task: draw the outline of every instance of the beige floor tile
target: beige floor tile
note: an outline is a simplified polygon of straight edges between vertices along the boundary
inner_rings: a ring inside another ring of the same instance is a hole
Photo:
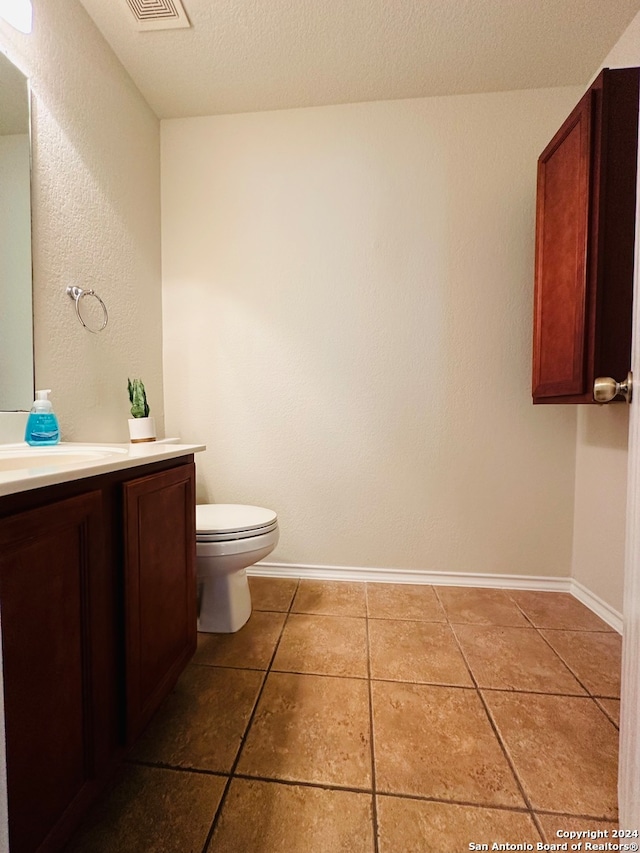
[[[493,625],[498,626],[528,627],[529,623],[515,604],[505,591],[496,589],[484,589],[461,587],[436,587],[436,591],[449,619],[452,623]]]
[[[569,593],[561,593],[537,591],[510,591],[509,595],[523,611],[535,627],[544,628],[595,631],[612,631],[610,627],[577,599]]]
[[[131,756],[139,760],[229,773],[235,759],[265,674],[255,671],[190,665],[181,676],[174,690],[167,698],[143,734]]]
[[[65,853],[172,853],[200,853],[205,842],[227,780],[222,777],[157,768],[128,765],[123,770],[116,785],[92,810],[65,849]]]
[[[496,725],[534,809],[613,819],[617,817],[617,766],[618,732],[591,698],[483,691]]]
[[[480,700],[475,690],[445,687],[381,682],[372,682],[374,739],[377,787],[382,793],[402,793],[489,806],[501,805],[523,807],[524,801]]]
[[[284,612],[288,611],[296,591],[298,584],[298,579],[271,578],[254,576],[248,579],[253,609],[263,611],[279,611]]]
[[[612,632],[608,633],[577,631],[542,630],[542,634],[591,693],[612,698],[620,698],[620,689],[622,638],[616,633]]]
[[[367,682],[363,680],[283,673],[270,673],[240,757],[238,773],[260,777],[362,788],[371,788],[370,726]]]
[[[367,583],[367,601],[368,615],[373,618],[401,619],[436,622],[445,622],[446,618],[444,611],[438,600],[433,586],[427,585]]]
[[[596,697],[596,703],[601,707],[612,722],[619,728],[620,724],[620,700],[616,699]]]
[[[371,678],[411,682],[469,686],[473,683],[452,631],[447,623],[422,622],[399,620],[382,620],[370,619],[369,624],[369,634],[371,669]]]
[[[264,669],[268,667],[280,635],[286,617],[284,613],[254,611],[245,625],[237,632],[224,634],[202,633],[198,634],[198,647],[193,659],[193,663],[244,668]]]
[[[455,625],[454,629],[475,678],[480,686],[501,689],[582,695],[586,692],[563,663],[534,628],[499,627],[470,625]]]
[[[460,853],[474,849],[471,844],[487,844],[489,850],[492,844],[518,844],[531,843],[535,846],[542,839],[528,813],[495,809],[465,806],[436,802],[431,802],[384,796],[377,796],[377,812],[379,832],[379,853]]]
[[[555,815],[538,814],[537,817],[540,822],[548,844],[559,844],[569,841],[569,851],[572,843],[579,843],[575,841],[572,842],[565,833],[589,831],[602,834],[582,839],[582,850],[584,846],[585,839],[593,844],[601,843],[608,841],[615,843],[619,840],[611,837],[611,832],[619,827],[617,821],[600,821],[592,819],[571,817]]]
[[[292,607],[292,612],[325,615],[355,616],[362,617],[366,615],[365,592],[365,583],[301,580]]]
[[[242,779],[233,779],[207,853],[305,853],[373,853],[374,847],[373,836],[371,795]]]
[[[273,670],[366,678],[368,674],[366,620],[363,618],[296,614],[291,613],[288,618],[272,668]]]

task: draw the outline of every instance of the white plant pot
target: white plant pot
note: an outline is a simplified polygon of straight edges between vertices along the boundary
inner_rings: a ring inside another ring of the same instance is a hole
[[[128,420],[130,439],[131,443],[151,442],[156,440],[155,420],[152,416],[141,418],[131,418]]]

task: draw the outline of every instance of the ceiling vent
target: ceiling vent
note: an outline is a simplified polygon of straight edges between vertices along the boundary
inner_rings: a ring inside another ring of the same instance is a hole
[[[140,31],[179,28],[190,28],[190,22],[180,0],[126,0],[127,5],[136,19],[137,27]]]

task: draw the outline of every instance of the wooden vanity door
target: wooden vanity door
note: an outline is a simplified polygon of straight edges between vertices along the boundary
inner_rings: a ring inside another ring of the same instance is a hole
[[[589,343],[588,316],[588,284],[587,255],[589,238],[592,100],[593,94],[590,90],[578,104],[540,157],[538,166],[536,241],[536,272],[534,328],[533,400],[580,395],[587,393],[586,359]]]
[[[59,849],[56,833],[79,814],[86,807],[96,770],[95,720],[97,687],[92,676],[96,642],[91,610],[96,608],[95,582],[100,578],[102,561],[101,492],[91,492],[0,520],[0,586],[10,845],[12,853]]]
[[[129,744],[135,739],[170,690],[195,651],[197,636],[195,548],[195,465],[188,464],[131,481],[124,484],[126,675],[127,737]]]

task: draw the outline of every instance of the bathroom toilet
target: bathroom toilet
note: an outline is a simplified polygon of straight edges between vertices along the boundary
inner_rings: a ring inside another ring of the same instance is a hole
[[[252,506],[229,504],[206,504],[196,506],[196,551],[198,598],[198,628],[199,632],[230,633],[239,630],[251,615],[251,600],[246,569],[271,553],[277,544],[279,535],[277,514],[269,509]]]

